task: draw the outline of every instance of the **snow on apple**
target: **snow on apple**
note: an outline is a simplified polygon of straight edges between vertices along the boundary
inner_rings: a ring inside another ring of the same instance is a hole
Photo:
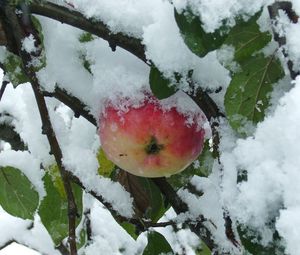
[[[153,96],[145,94],[145,98],[140,106],[129,105],[125,111],[120,109],[109,102],[100,117],[100,123],[99,134],[103,149],[106,153],[108,158],[121,168],[135,175],[147,177],[154,177],[169,176],[183,170],[197,158],[202,151],[205,135],[204,123],[206,123],[206,119],[199,107],[192,117],[194,121],[191,123],[190,116],[186,116],[177,110],[175,106],[168,108]]]

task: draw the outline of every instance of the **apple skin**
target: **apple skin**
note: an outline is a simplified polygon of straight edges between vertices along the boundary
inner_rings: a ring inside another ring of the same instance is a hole
[[[119,167],[134,175],[153,178],[173,175],[183,170],[195,160],[202,151],[204,142],[205,132],[201,125],[195,121],[191,124],[187,124],[187,117],[177,111],[176,106],[169,109],[163,109],[160,101],[152,96],[147,96],[142,105],[138,106],[129,106],[126,112],[116,108],[110,104],[106,106],[99,119],[100,125],[98,132],[100,137],[101,145],[107,157]]]

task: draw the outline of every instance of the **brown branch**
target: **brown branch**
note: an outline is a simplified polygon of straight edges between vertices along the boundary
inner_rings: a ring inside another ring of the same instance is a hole
[[[66,246],[62,243],[59,244],[59,245],[54,248],[56,249],[63,255],[69,255],[69,251]]]
[[[188,212],[188,205],[182,201],[170,184],[167,182],[166,178],[152,178],[153,182],[154,182],[171,205],[177,214]],[[212,250],[216,249],[217,245],[214,241],[211,233],[208,229],[204,224],[205,221],[207,221],[203,216],[199,216],[199,219],[195,220],[193,223],[189,223],[188,225],[191,230],[192,231],[197,234],[206,245]]]
[[[113,34],[104,23],[98,20],[86,18],[83,14],[77,11],[45,1],[41,1],[39,4],[33,1],[29,5],[30,11],[34,14],[38,14],[78,28],[91,33],[107,41],[112,49],[114,50],[116,46],[118,46],[128,51],[143,61],[148,64],[146,59],[144,47],[142,44],[140,39],[130,37],[121,33]]]
[[[32,24],[25,24],[24,22],[30,20],[26,18],[19,19],[15,13],[15,10],[10,6],[8,5],[4,7],[4,14],[12,32],[13,38],[17,46],[18,52],[22,60],[24,72],[30,80],[34,93],[40,114],[41,119],[42,123],[42,133],[46,135],[48,139],[50,145],[51,151],[54,155],[56,161],[58,165],[63,182],[65,190],[67,195],[68,205],[69,233],[69,237],[70,255],[77,255],[76,240],[76,235],[75,231],[76,227],[77,207],[75,202],[74,195],[72,189],[71,184],[68,178],[68,173],[65,168],[62,162],[62,153],[54,131],[51,123],[49,114],[43,94],[41,92],[39,83],[34,70],[30,65],[32,58],[32,56],[22,49],[22,41],[25,37],[26,31],[24,31],[24,27],[29,27],[30,25],[33,31]],[[22,15],[27,15],[24,11]]]
[[[286,50],[283,46],[286,44],[286,40],[285,36],[281,36],[276,30],[275,28],[278,24],[279,11],[282,10],[285,12],[291,21],[291,22],[296,23],[298,22],[299,17],[295,12],[292,7],[292,3],[287,1],[282,1],[280,2],[276,2],[269,6],[268,7],[269,15],[271,19],[273,22],[273,29],[274,39],[279,45],[279,47],[282,47],[282,52],[284,56],[287,60],[287,66],[289,70],[291,78],[294,79],[300,74],[300,70],[294,70],[294,65],[292,61],[289,58],[288,54]]]
[[[97,122],[93,115],[89,113],[88,109],[87,111],[87,106],[82,103],[79,99],[74,96],[73,96],[68,93],[63,89],[56,87],[54,92],[43,92],[43,95],[49,97],[53,97],[55,98],[66,105],[74,111],[75,117],[83,116],[81,117],[83,117],[91,123],[96,126],[97,126]]]
[[[155,223],[151,221],[146,221],[142,219],[138,218],[128,218],[120,215],[112,206],[109,202],[107,202],[105,198],[100,195],[98,195],[95,191],[87,189],[86,188],[79,178],[74,175],[70,173],[69,172],[69,176],[71,180],[95,198],[107,208],[115,219],[120,222],[128,222],[134,225],[140,233],[147,230],[151,227],[163,227],[169,225],[175,225],[176,223],[177,222],[173,222]]]

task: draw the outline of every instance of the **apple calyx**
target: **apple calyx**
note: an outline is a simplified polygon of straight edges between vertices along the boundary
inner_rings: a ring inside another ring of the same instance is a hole
[[[164,145],[162,144],[158,144],[158,143],[157,139],[153,136],[152,136],[150,141],[148,145],[146,146],[145,150],[147,154],[152,155],[158,154],[164,147]]]

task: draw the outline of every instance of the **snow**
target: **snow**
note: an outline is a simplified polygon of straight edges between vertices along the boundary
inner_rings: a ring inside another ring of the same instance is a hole
[[[93,203],[93,209],[91,213],[92,230],[93,236],[93,242],[85,250],[85,255],[104,254],[125,254],[123,255],[140,254],[136,251],[141,251],[144,249],[146,242],[145,238],[140,238],[136,241],[129,236],[127,232],[123,229],[115,222],[110,214],[103,206],[98,203]]]
[[[234,17],[238,15],[250,16],[254,14],[260,10],[264,6],[273,2],[274,1],[268,0],[258,0],[254,1],[250,0],[219,0],[215,1],[205,0],[172,0],[177,10],[181,12],[188,7],[195,15],[199,16],[204,25],[204,29],[208,32],[212,32],[223,24],[223,22],[230,24],[234,24]]]
[[[0,255],[12,255],[16,254],[29,255],[37,255],[41,254],[37,252],[24,246],[25,245],[20,245],[16,243],[12,243],[12,244],[5,248],[1,250],[0,251]]]
[[[22,171],[22,172],[29,180],[34,186],[34,187],[38,192],[40,196],[40,198],[43,198],[46,193],[45,193],[43,181],[42,182],[43,173],[40,168],[40,161],[35,158],[27,151],[21,151],[5,150],[0,153],[0,167],[2,167],[9,166],[14,167]]]
[[[36,51],[35,42],[35,40],[32,34],[31,34],[23,40],[22,45],[22,50],[24,50],[29,53],[32,53]]]
[[[12,216],[8,214],[0,207],[0,225],[1,229],[6,231],[1,231],[0,236],[0,246],[3,245],[9,241],[13,240],[19,243],[32,248],[41,252],[41,253],[48,254],[58,255],[60,253],[54,249],[52,240],[51,240],[49,235],[46,230],[41,223],[38,217],[35,217],[34,224],[29,220],[25,220]]]
[[[148,79],[150,68],[148,64],[154,63],[164,75],[172,79],[174,71],[184,76],[193,69],[193,78],[199,87],[212,91],[222,88],[221,92],[210,94],[220,108],[224,111],[224,94],[230,82],[230,73],[221,63],[233,70],[238,70],[237,64],[232,63],[233,49],[227,46],[216,52],[211,52],[201,59],[192,53],[184,43],[174,19],[174,5],[179,12],[189,7],[193,13],[200,17],[206,31],[211,32],[220,27],[223,21],[234,26],[234,17],[242,15],[245,19],[263,8],[262,18],[258,22],[262,31],[270,30],[266,7],[274,0],[215,0],[175,0],[171,1],[161,0],[117,0],[113,1],[97,0],[69,0],[71,5],[86,16],[104,22],[113,33],[122,33],[139,38],[146,51],[147,64],[119,47],[113,53],[106,42],[99,38],[83,43],[79,41],[82,31],[46,18],[38,17],[43,29],[47,65],[37,72],[38,78],[45,91],[53,92],[57,86],[80,99],[97,121],[105,103],[110,102],[126,108],[126,103],[120,105],[120,98],[130,98],[130,102],[137,105],[143,101],[145,91],[150,91]],[[206,226],[213,230],[216,241],[229,250],[233,249],[224,236],[223,208],[227,209],[233,220],[246,225],[261,233],[264,245],[268,243],[273,232],[268,223],[274,220],[276,229],[286,245],[286,254],[298,255],[300,248],[299,242],[300,204],[299,194],[300,190],[300,147],[298,142],[300,138],[300,76],[293,83],[286,77],[277,84],[271,95],[271,106],[264,121],[252,128],[250,137],[238,138],[225,120],[220,120],[220,140],[221,164],[215,163],[212,173],[208,178],[193,177],[191,181],[197,190],[204,191],[204,195],[199,197],[182,188],[178,193],[189,206],[189,213],[177,217],[169,211],[161,220],[176,219],[179,223],[188,218],[194,219],[201,214],[214,223],[207,222]],[[133,216],[132,199],[122,186],[97,175],[99,165],[96,156],[101,143],[97,134],[97,128],[81,117],[75,119],[73,111],[55,99],[48,98],[47,103],[54,129],[63,153],[63,163],[68,170],[78,177],[87,188],[104,197],[122,216],[129,217]],[[0,104],[0,113],[6,112],[10,117],[1,118],[0,122],[10,120],[29,151],[13,151],[8,144],[0,142],[0,166],[13,166],[20,169],[30,180],[42,198],[45,194],[42,181],[43,173],[39,166],[47,167],[54,164],[54,158],[49,153],[49,145],[46,137],[41,134],[41,123],[34,96],[29,84],[23,84],[14,89],[12,85],[8,85]],[[115,222],[99,202],[91,199],[91,216],[93,224],[93,242],[84,250],[85,254],[118,254],[125,248],[124,255],[141,252],[147,241],[144,233],[135,241]],[[36,215],[33,229],[27,229],[31,222],[12,217],[0,208],[0,230],[0,245],[13,238],[21,243],[37,249],[48,254],[59,254],[54,249],[50,238]],[[295,70],[300,70],[300,23],[292,24],[284,13],[280,12],[278,32],[287,37],[286,51],[295,65]],[[199,239],[188,230],[181,230],[176,234],[169,227],[158,230],[164,234],[176,252],[180,253],[181,246],[185,247],[188,255],[199,243]],[[161,101],[167,109],[176,104],[180,112],[188,115],[198,109],[187,98],[183,99],[178,92],[173,98]],[[33,36],[29,36],[23,42],[23,48],[28,52],[35,52]],[[247,169],[247,181],[237,182],[237,175]],[[292,0],[293,6],[299,15],[300,11],[300,0]],[[7,53],[2,46],[0,52],[1,63],[5,58]],[[269,52],[276,46],[273,42],[262,51]],[[184,91],[190,91],[185,82],[178,86]],[[83,68],[83,60],[88,61],[90,70]],[[55,0],[59,4],[66,5],[65,1]]]
[[[245,223],[258,231],[264,230],[268,222],[275,219],[279,226],[278,230],[280,235],[287,241],[288,247],[296,245],[293,241],[293,236],[299,234],[291,227],[289,222],[286,227],[282,225],[286,222],[286,215],[293,213],[295,207],[299,206],[300,199],[294,194],[298,194],[300,177],[299,160],[300,147],[296,141],[300,139],[299,135],[300,121],[300,107],[298,99],[300,95],[300,79],[298,78],[294,85],[295,87],[282,98],[273,115],[267,117],[265,121],[259,124],[253,136],[246,139],[238,139],[232,151],[224,151],[221,158],[224,168],[223,184],[224,188],[223,196],[224,202],[231,213],[240,223]],[[248,181],[239,183],[232,191],[233,182],[236,182],[237,171],[247,169],[248,175]],[[270,236],[264,236],[267,240]],[[290,254],[297,254],[297,251]]]

